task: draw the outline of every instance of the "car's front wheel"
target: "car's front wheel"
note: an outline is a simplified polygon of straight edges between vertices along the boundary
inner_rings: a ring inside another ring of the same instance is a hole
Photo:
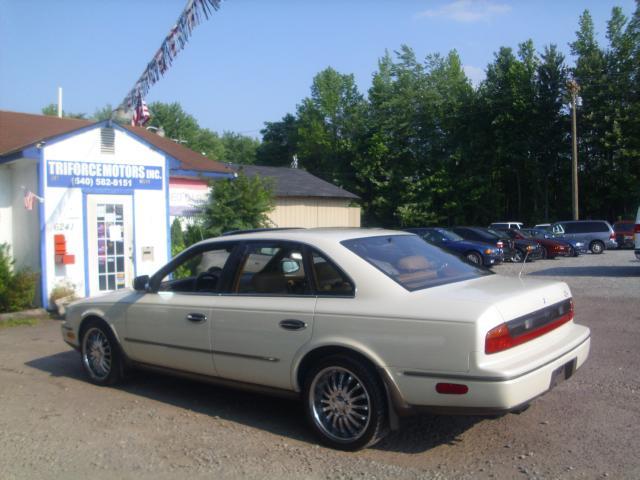
[[[604,249],[604,245],[602,242],[598,241],[593,241],[590,246],[590,249],[593,254],[599,254],[603,253]]]
[[[481,265],[483,264],[483,260],[480,254],[472,251],[473,252],[467,252],[465,255],[466,259],[472,263]]]
[[[513,254],[511,260],[513,261],[511,262],[517,263],[521,262],[524,260],[525,256],[524,252],[518,249],[516,249]]]
[[[122,357],[118,346],[114,336],[110,329],[102,321],[91,320],[89,324],[84,328],[81,340],[81,357],[83,367],[91,382],[98,385],[112,385],[117,383],[121,380],[123,375],[122,368]]]
[[[310,423],[322,442],[333,448],[352,451],[372,445],[381,439],[387,432],[387,408],[383,385],[371,367],[358,358],[346,355],[334,355],[317,363],[306,376],[304,392],[305,410]]]

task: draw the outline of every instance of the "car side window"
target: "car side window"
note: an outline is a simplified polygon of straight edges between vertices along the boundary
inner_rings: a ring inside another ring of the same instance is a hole
[[[310,294],[310,288],[304,266],[302,251],[301,247],[262,243],[249,245],[240,262],[240,266],[233,285],[233,292],[240,294],[296,295]]]
[[[561,225],[560,224],[556,224],[555,226],[554,224],[552,230],[554,234],[561,234],[565,233]]]
[[[222,272],[231,253],[232,247],[227,248],[214,248],[200,252],[186,258],[164,277],[159,288],[160,291],[168,291],[194,293],[215,293],[219,291]]]
[[[339,296],[352,296],[355,292],[355,288],[351,281],[336,267],[334,263],[329,260],[317,251],[312,251],[312,261],[313,273],[318,295]]]

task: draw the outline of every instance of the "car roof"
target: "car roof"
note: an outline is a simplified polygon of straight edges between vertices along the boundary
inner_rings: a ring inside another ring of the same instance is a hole
[[[227,235],[206,239],[197,244],[201,244],[236,241],[257,240],[281,240],[296,241],[306,243],[311,243],[316,240],[332,241],[337,243],[346,240],[357,238],[393,235],[412,235],[412,233],[404,231],[372,228],[348,228],[330,227],[328,228],[302,228],[280,229],[268,229],[256,231],[249,231],[245,233],[237,232]]]

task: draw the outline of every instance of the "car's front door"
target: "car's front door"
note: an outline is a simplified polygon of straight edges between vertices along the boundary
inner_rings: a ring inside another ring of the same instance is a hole
[[[212,310],[218,297],[223,271],[233,247],[212,246],[207,248],[195,251],[173,267],[159,285],[157,292],[140,293],[139,299],[128,308],[126,318],[125,350],[132,359],[143,363],[171,368],[177,370],[208,375],[216,375],[213,359],[211,338]]]
[[[213,345],[215,365],[219,376],[239,381],[287,389],[291,389],[291,365],[296,352],[311,339],[316,298],[312,293],[308,272],[308,262],[303,260],[304,248],[298,244],[277,242],[247,243],[239,261],[237,270],[227,293],[217,298],[213,311]]]

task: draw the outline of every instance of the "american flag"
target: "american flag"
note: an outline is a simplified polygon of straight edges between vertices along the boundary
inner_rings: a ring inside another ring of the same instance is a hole
[[[29,190],[25,191],[24,200],[24,205],[27,210],[31,210],[33,209],[34,201],[38,198],[34,193]]]
[[[150,114],[148,108],[146,104],[139,94],[133,114],[131,125],[134,126],[144,126],[148,122],[150,118]]]

